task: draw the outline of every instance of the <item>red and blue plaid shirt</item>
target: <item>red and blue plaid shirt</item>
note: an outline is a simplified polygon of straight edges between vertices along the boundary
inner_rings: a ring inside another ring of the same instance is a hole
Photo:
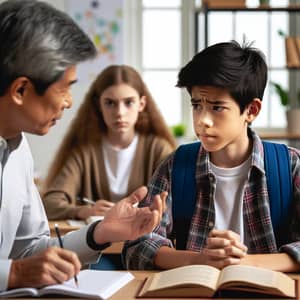
[[[253,132],[248,130],[253,140],[253,146],[251,164],[248,175],[248,179],[244,187],[243,207],[244,225],[244,230],[247,235],[247,245],[249,254],[260,254],[284,252],[288,253],[294,260],[300,263],[300,151],[293,148],[289,148],[293,181],[293,199],[292,203],[293,207],[291,216],[285,230],[286,236],[289,242],[281,247],[277,246],[271,221],[268,192],[264,167],[264,162],[263,145],[259,137]],[[156,253],[161,246],[166,246],[173,247],[170,237],[173,229],[172,216],[172,195],[171,191],[172,179],[172,172],[174,153],[162,162],[158,168],[152,178],[148,186],[149,191],[147,197],[141,202],[140,206],[147,206],[151,204],[154,195],[158,194],[163,191],[168,191],[167,204],[167,208],[160,223],[151,234],[143,236],[135,241],[130,241],[126,242],[123,250],[123,257],[125,264],[128,269],[155,269],[154,260]],[[215,221],[214,195],[216,188],[216,179],[209,166],[209,154],[202,146],[197,159],[196,172],[196,204],[189,231],[186,248],[188,250],[199,251],[205,246],[207,237]]]

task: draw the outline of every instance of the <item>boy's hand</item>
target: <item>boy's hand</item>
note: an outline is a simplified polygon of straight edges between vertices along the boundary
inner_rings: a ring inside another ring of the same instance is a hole
[[[153,202],[150,207],[145,207],[139,208],[135,205],[146,197],[147,191],[147,187],[142,187],[138,189],[128,197],[116,203],[105,215],[104,219],[96,227],[94,231],[94,239],[96,243],[100,244],[108,242],[114,242],[128,240],[133,240],[152,231],[160,222],[166,207],[166,201],[167,193],[163,192],[159,195],[155,195]]]
[[[239,264],[242,258],[246,256],[248,248],[240,241],[240,236],[234,232],[229,230],[219,230],[213,229],[209,234],[207,241],[206,247],[200,252],[207,257],[208,264],[213,265],[219,268],[222,268],[228,265],[235,264]]]

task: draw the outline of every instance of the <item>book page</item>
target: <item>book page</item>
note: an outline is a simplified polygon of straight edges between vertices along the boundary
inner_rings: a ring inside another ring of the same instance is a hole
[[[78,275],[78,288],[75,284],[74,278],[67,281],[62,284],[56,285],[48,286],[40,290],[40,295],[54,294],[58,294],[67,295],[78,297],[83,297],[99,299],[106,299],[113,295],[117,291],[131,281],[134,277],[130,272],[120,271],[109,271],[87,270],[82,270]]]
[[[256,287],[258,291],[261,290],[270,291],[270,293],[283,294],[291,297],[295,297],[295,281],[285,274],[280,272],[273,271],[268,269],[255,267],[251,266],[235,265],[236,266],[229,266],[224,268],[221,273],[219,278],[218,287],[224,288],[245,287],[247,290],[247,287]]]
[[[224,283],[234,281],[251,282],[265,286],[272,286],[274,285],[276,281],[276,277],[274,276],[274,272],[267,269],[258,268],[250,266],[246,266],[236,265],[235,266],[231,266],[225,267],[221,273],[219,280],[219,285],[223,285]]]
[[[172,287],[183,286],[203,286],[208,287],[213,290],[215,290],[217,285],[218,278],[220,271],[217,269],[210,266],[204,265],[191,265],[160,272],[153,275],[154,277],[148,289],[149,291],[152,290],[163,289]]]
[[[38,295],[38,290],[34,288],[16,288],[18,289],[14,289],[6,291],[0,292],[0,298],[8,298],[25,297],[34,297]]]

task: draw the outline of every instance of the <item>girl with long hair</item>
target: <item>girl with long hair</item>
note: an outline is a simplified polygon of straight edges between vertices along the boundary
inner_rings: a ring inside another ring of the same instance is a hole
[[[138,72],[130,66],[122,65],[112,65],[103,70],[92,84],[67,133],[54,159],[45,182],[42,194],[45,207],[49,219],[85,219],[93,215],[103,215],[119,200],[133,191],[138,187],[147,184],[158,164],[175,149],[176,143],[170,131],[156,105],[149,91]],[[81,201],[85,199],[93,200],[93,204],[87,204]]]

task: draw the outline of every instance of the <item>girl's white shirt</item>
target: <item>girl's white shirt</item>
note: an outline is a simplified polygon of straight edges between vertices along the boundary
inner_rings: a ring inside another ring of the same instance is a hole
[[[116,148],[111,145],[107,140],[103,140],[102,147],[105,168],[109,185],[110,197],[112,201],[117,201],[128,195],[128,184],[137,147],[138,141],[138,135],[135,135],[132,141],[128,147],[121,149]]]

